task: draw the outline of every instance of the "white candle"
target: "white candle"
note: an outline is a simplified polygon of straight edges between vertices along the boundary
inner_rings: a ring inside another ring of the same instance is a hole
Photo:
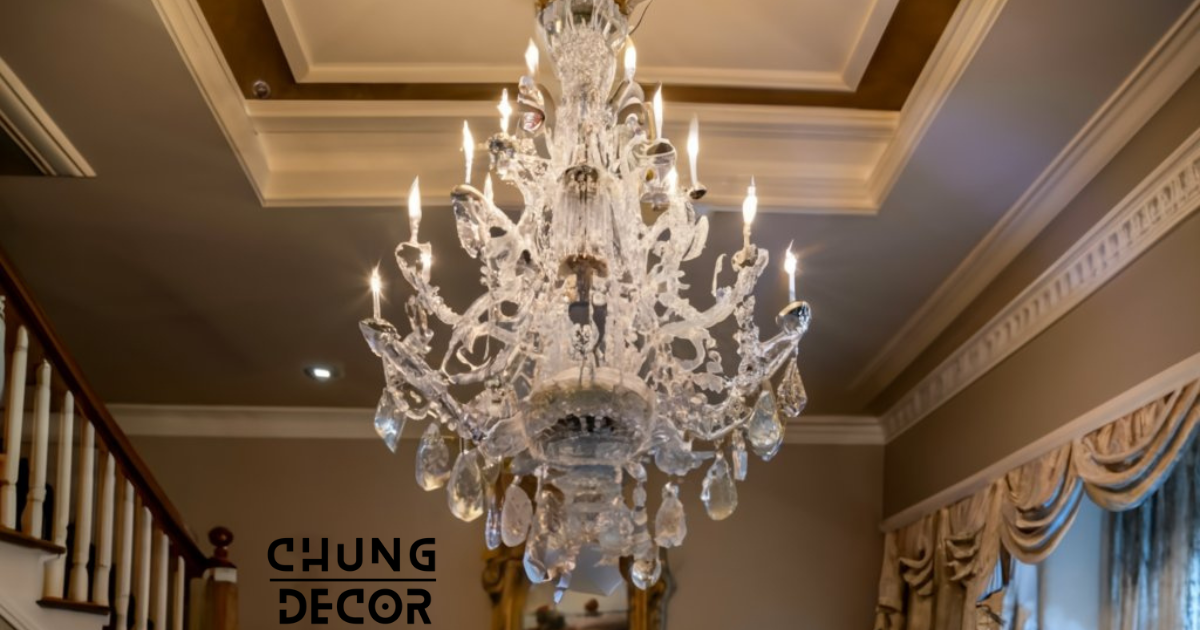
[[[465,158],[465,182],[470,185],[473,159],[473,155],[475,148],[475,142],[468,123],[464,120],[463,129],[463,144],[462,146]]]
[[[528,74],[531,78],[536,78],[538,72],[539,62],[539,50],[531,38],[525,54],[525,58]]]
[[[370,288],[372,293],[373,307],[373,318],[377,320],[381,319],[381,291],[382,285],[378,265],[373,270],[370,279]]]
[[[691,179],[691,183],[694,189],[699,185],[698,180],[699,129],[698,117],[694,115],[691,121],[689,132],[687,147],[689,162]]]
[[[753,177],[747,191],[747,195],[743,203],[742,209],[744,221],[744,245],[749,248],[750,242],[750,234],[751,226],[757,212],[758,202],[756,194],[756,185],[755,180]]]
[[[632,83],[636,72],[637,60],[637,51],[631,38],[627,43],[624,56],[624,61],[625,79]]]
[[[653,99],[653,109],[656,138],[661,138],[663,126],[664,106],[662,94],[662,87],[661,84]]]
[[[789,303],[796,302],[796,288],[795,275],[797,267],[797,259],[792,250],[793,243],[789,243],[788,249],[785,256],[784,268],[788,276],[788,287]]]
[[[410,243],[416,243],[418,239],[419,227],[422,215],[421,201],[419,181],[419,177],[416,177],[410,189],[408,200],[408,210],[410,226]]]
[[[513,112],[510,102],[507,89],[504,89],[502,93],[502,98],[497,108],[500,113],[500,126],[502,133],[508,134],[509,121]]]

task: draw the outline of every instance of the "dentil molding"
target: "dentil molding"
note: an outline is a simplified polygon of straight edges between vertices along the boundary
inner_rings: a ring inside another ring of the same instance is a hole
[[[881,420],[888,440],[893,439],[932,412],[1046,329],[1124,269],[1172,229],[1200,208],[1200,132],[1199,128],[1127,196],[1037,279],[884,414]]]

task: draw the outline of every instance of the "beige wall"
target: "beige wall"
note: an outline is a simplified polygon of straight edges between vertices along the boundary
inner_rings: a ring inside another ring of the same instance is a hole
[[[278,584],[273,584],[265,550],[276,537],[330,537],[332,555],[338,541],[352,542],[355,537],[401,538],[403,548],[419,537],[437,537],[437,582],[430,585],[433,627],[487,630],[489,603],[481,587],[482,521],[464,525],[448,514],[443,492],[425,493],[416,488],[412,477],[414,442],[405,441],[395,457],[377,442],[354,440],[160,438],[140,437],[133,442],[195,531],[202,534],[217,523],[229,526],[237,536],[232,555],[239,566],[242,627],[248,630],[278,627]],[[752,462],[748,481],[739,486],[740,508],[730,519],[716,524],[707,519],[697,498],[700,480],[692,478],[684,488],[690,532],[684,547],[671,553],[678,588],[669,608],[670,629],[807,628],[826,630],[860,630],[870,627],[881,551],[878,532],[882,487],[882,448],[788,445],[771,463]],[[307,628],[306,623],[286,627]]]

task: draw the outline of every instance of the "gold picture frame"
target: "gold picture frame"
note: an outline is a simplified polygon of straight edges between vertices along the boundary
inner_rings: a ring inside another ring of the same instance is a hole
[[[483,585],[492,602],[491,630],[523,630],[526,600],[531,584],[526,575],[523,563],[524,545],[511,548],[502,546],[496,550],[486,551],[484,555],[485,566],[482,576]],[[662,576],[658,583],[644,591],[627,582],[629,610],[629,630],[665,630],[667,602],[674,588],[672,576],[664,554],[662,558],[663,568]],[[623,573],[627,574],[627,567],[623,566]]]

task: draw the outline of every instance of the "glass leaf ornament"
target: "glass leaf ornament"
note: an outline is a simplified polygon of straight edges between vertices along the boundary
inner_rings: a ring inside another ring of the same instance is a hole
[[[391,452],[395,452],[401,436],[406,419],[402,411],[396,403],[396,397],[386,388],[381,395],[375,414],[374,425],[376,432]]]

